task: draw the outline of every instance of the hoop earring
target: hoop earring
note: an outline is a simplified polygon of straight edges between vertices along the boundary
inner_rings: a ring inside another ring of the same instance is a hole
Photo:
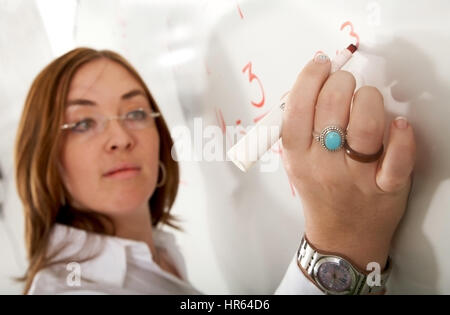
[[[160,160],[159,162],[159,166],[161,169],[162,176],[162,180],[156,184],[156,188],[159,188],[165,185],[167,177],[167,174],[166,169],[164,165]]]

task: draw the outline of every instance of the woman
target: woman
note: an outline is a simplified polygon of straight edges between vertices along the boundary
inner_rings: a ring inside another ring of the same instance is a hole
[[[25,293],[140,293],[199,294],[187,281],[183,260],[174,243],[173,236],[159,228],[163,224],[175,226],[170,210],[176,196],[178,184],[178,164],[171,158],[170,151],[173,144],[166,124],[146,85],[130,64],[115,52],[78,48],[56,59],[37,76],[28,94],[18,132],[16,148],[16,176],[19,195],[24,205],[26,222],[26,241],[30,264],[26,276]],[[365,270],[367,263],[374,262],[385,268],[392,237],[406,207],[414,161],[415,147],[412,127],[399,118],[391,127],[389,141],[383,156],[372,156],[382,145],[384,126],[383,98],[375,88],[363,87],[354,96],[355,80],[351,74],[340,70],[329,77],[330,63],[328,56],[318,55],[301,72],[288,98],[283,128],[284,164],[302,199],[306,224],[305,237],[314,248],[345,257],[356,269]],[[300,256],[289,267],[276,293],[329,293],[305,267]],[[329,125],[347,126],[348,145],[370,163],[363,163],[356,155],[327,151],[315,142],[312,136]],[[350,105],[353,97],[351,116]]]

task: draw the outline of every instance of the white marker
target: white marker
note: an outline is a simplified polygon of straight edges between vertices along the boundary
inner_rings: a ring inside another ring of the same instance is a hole
[[[285,96],[282,100],[280,105],[275,107],[268,113],[242,138],[226,153],[229,159],[244,172],[245,172],[271,148],[280,138],[283,114],[285,106]],[[331,63],[331,67],[330,74],[342,68],[358,48],[352,44],[340,52]]]

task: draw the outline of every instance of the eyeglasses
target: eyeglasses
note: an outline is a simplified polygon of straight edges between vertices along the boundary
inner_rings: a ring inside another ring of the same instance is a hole
[[[162,116],[159,112],[154,112],[148,109],[139,108],[130,111],[120,116],[106,117],[100,114],[90,114],[86,117],[80,120],[70,123],[63,124],[60,130],[67,130],[73,133],[89,137],[97,135],[104,131],[108,122],[112,120],[119,120],[125,128],[132,130],[144,129],[153,126],[154,118]]]

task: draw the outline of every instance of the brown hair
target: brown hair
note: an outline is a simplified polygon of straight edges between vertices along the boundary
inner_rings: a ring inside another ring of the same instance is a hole
[[[75,73],[82,65],[100,58],[107,58],[125,67],[144,89],[152,109],[159,112],[158,107],[146,85],[135,69],[121,56],[114,52],[107,50],[98,51],[90,48],[77,48],[54,60],[39,73],[32,84],[26,99],[17,134],[15,150],[15,160],[16,182],[19,196],[24,206],[25,224],[25,237],[29,266],[24,277],[25,285],[24,293],[27,293],[37,272],[49,264],[47,249],[52,227],[57,222],[97,233],[114,235],[114,227],[111,221],[105,216],[86,209],[75,209],[68,201],[70,197],[62,181],[58,167],[62,138],[60,127],[64,119],[64,111],[70,84]],[[163,118],[159,117],[156,121],[160,139],[160,159],[166,167],[166,180],[164,185],[155,191],[149,201],[151,211],[152,225],[156,227],[158,223],[166,224],[177,229],[176,220],[169,212],[176,198],[179,181],[179,172],[178,163],[170,156],[173,142],[168,128]]]

